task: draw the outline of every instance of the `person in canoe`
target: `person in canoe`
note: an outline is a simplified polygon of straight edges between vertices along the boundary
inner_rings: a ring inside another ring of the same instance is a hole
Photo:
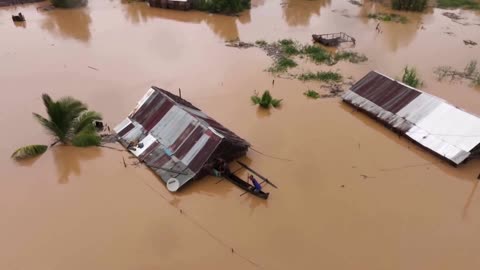
[[[262,186],[260,184],[253,176],[254,175],[249,175],[248,178],[252,183],[254,187],[254,192],[260,192],[262,190]]]

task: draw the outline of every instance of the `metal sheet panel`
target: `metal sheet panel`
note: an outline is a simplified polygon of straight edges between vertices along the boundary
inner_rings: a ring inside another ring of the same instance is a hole
[[[152,87],[137,104],[136,108],[130,113],[129,117],[120,123],[115,130],[124,146],[130,145],[129,150],[157,174],[166,182],[172,177],[178,179],[181,186],[196,176],[217,148],[221,141],[226,138],[231,142],[241,142],[240,147],[244,146],[248,148],[249,144],[196,108],[188,102],[164,90]],[[143,144],[142,148],[138,147],[138,143]]]
[[[480,119],[477,117],[446,103],[440,103],[435,109],[416,124],[420,128],[427,131],[430,134],[435,136],[446,143],[457,147],[467,152],[471,150],[480,143]]]
[[[470,156],[472,150],[480,145],[480,119],[454,106],[439,98],[412,88],[414,92],[421,93],[417,95],[412,94],[398,89],[411,88],[376,72],[370,72],[352,87],[352,91],[347,91],[343,96],[344,101],[365,111],[400,131],[423,146],[442,156],[456,164],[460,164]],[[389,89],[396,89],[397,94],[389,94]],[[400,88],[391,85],[392,82],[400,86]]]
[[[150,131],[152,135],[159,139],[162,144],[168,147],[173,144],[186,128],[190,125],[195,125],[195,123],[199,121],[185,111],[177,106],[173,106],[164,116]]]
[[[360,81],[352,86],[351,91],[352,91],[374,103],[381,107],[385,110],[393,113],[397,112],[422,93],[417,90],[373,71],[368,74]]]

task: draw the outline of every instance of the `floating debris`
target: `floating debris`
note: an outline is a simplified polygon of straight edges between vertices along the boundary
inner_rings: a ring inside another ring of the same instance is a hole
[[[360,2],[356,0],[349,0],[348,2],[354,5],[362,7],[360,6],[362,6],[364,5]]]
[[[465,45],[476,46],[477,44],[478,43],[471,40],[463,40],[463,41]]]
[[[343,32],[338,32],[340,33],[319,34],[313,34],[312,37],[314,41],[319,43],[325,46],[335,47],[339,45],[340,43],[349,42],[353,43],[355,46],[356,42],[355,38],[354,38]]]
[[[450,12],[445,12],[441,14],[453,20],[460,20],[464,18],[454,13]]]

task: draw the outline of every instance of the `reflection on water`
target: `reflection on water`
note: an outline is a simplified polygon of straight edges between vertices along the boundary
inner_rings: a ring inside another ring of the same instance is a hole
[[[251,23],[250,11],[245,11],[239,17],[217,15],[209,14],[205,12],[189,11],[182,11],[149,7],[147,3],[129,3],[128,1],[122,0],[122,8],[127,19],[134,24],[144,23],[152,19],[162,19],[180,22],[198,24],[205,23],[216,35],[225,40],[230,40],[239,38],[239,34],[238,30],[237,21],[243,24]]]
[[[75,9],[70,9],[66,10],[60,9],[55,9],[48,12],[44,12],[45,18],[41,25],[42,29],[47,30],[52,33],[66,39],[73,39],[84,42],[88,42],[91,37],[90,29],[90,25],[92,21],[89,12],[88,8],[79,8]]]
[[[16,27],[26,28],[26,22],[17,22],[15,21],[13,22]]]
[[[82,148],[78,148],[67,146],[58,146],[52,148],[53,155],[57,169],[58,179],[58,183],[63,184],[68,183],[69,177],[73,175],[78,176],[81,174],[81,168],[80,166],[81,162],[97,158],[101,156],[101,150],[97,147]]]
[[[380,23],[380,33],[377,33],[378,37],[384,40],[389,49],[394,52],[398,50],[399,48],[408,46],[415,38],[417,32],[421,29],[422,19],[425,15],[433,12],[432,9],[422,13],[417,13],[394,11],[393,13],[402,15],[408,17],[408,23],[386,22],[376,20],[368,18],[368,14],[379,13],[392,13],[392,10],[386,8],[385,4],[378,3],[369,1],[365,1],[358,14],[359,20],[365,24],[372,24],[372,28],[375,29],[377,23]]]
[[[287,0],[282,2],[284,17],[285,20],[289,26],[306,26],[310,23],[310,18],[314,15],[319,16],[321,8],[331,4],[331,0],[318,0],[314,1],[304,0]]]

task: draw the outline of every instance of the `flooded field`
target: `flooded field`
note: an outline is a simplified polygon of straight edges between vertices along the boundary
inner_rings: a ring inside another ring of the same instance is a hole
[[[277,78],[272,87],[272,74],[263,71],[271,65],[271,59],[259,48],[241,49],[225,47],[225,41],[238,38],[249,42],[290,38],[306,43],[311,42],[311,34],[344,31],[357,38],[355,50],[368,56],[369,60],[360,64],[340,63],[331,67],[302,64],[294,70],[337,70],[357,80],[373,69],[393,77],[400,76],[405,65],[415,66],[424,80],[422,89],[480,116],[480,90],[464,82],[438,82],[433,72],[436,67],[447,64],[461,70],[471,60],[480,60],[480,46],[465,46],[463,40],[480,41],[480,13],[456,10],[464,19],[455,22],[441,14],[446,10],[433,9],[421,14],[402,13],[410,20],[407,24],[382,22],[380,35],[375,29],[377,22],[366,17],[370,12],[389,11],[379,4],[368,2],[360,7],[343,0],[252,0],[252,9],[236,17],[149,8],[145,3],[90,0],[88,7],[82,9],[42,11],[36,8],[47,3],[0,8],[0,85],[4,97],[0,100],[0,120],[3,130],[0,135],[0,269],[10,270],[97,269],[367,269],[480,269],[480,194],[477,177],[480,172],[480,160],[454,168],[336,99],[309,100],[301,93],[317,84]],[[101,112],[111,127],[124,119],[151,84],[175,92],[180,87],[183,97],[250,142],[257,152],[251,150],[245,160],[277,184],[279,189],[265,188],[272,193],[267,202],[245,194],[230,183],[211,177],[188,185],[178,193],[169,193],[162,182],[144,167],[123,166],[122,157],[131,162],[127,153],[104,148],[79,149],[65,146],[54,147],[39,158],[19,163],[11,160],[10,155],[18,146],[51,142],[50,138],[32,118],[31,112],[44,113],[41,94],[47,92],[55,98],[71,95],[89,104],[90,108]],[[275,97],[283,99],[284,105],[267,113],[251,106],[250,95],[268,88]],[[26,24],[12,24],[11,15],[22,11],[27,20]]]

